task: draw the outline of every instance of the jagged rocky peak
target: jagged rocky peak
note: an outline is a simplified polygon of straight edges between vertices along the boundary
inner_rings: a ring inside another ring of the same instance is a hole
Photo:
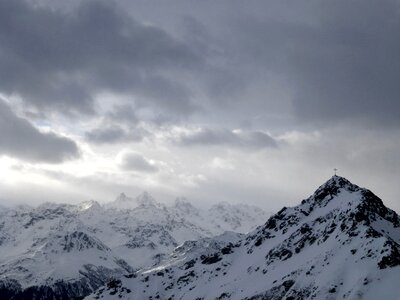
[[[93,210],[97,210],[101,209],[101,206],[97,201],[93,200],[90,200],[82,202],[77,205],[79,210],[82,211]]]
[[[152,197],[146,192],[143,193],[136,197],[135,199],[127,196],[126,194],[122,192],[114,201],[106,204],[105,207],[109,207],[120,210],[129,209],[133,209],[145,203],[150,202]]]
[[[174,207],[188,214],[192,213],[197,214],[199,213],[197,208],[192,205],[190,201],[188,201],[188,199],[184,197],[179,197],[175,199]]]
[[[131,202],[133,199],[127,196],[126,195],[123,191],[116,199],[115,202]]]
[[[140,206],[148,207],[149,206],[157,206],[158,203],[157,202],[149,192],[145,191],[138,195],[135,200],[137,205]]]
[[[352,183],[348,180],[346,178],[335,175],[318,188],[312,196],[302,202],[302,206],[306,203],[310,205],[311,210],[316,206],[325,206],[332,200],[348,202],[345,212],[349,217],[355,218],[355,221],[360,222],[362,221],[368,224],[380,217],[381,218],[394,224],[395,227],[399,226],[399,217],[394,211],[386,207],[380,198],[368,189],[360,187]]]
[[[334,175],[327,181],[323,184],[307,199],[302,202],[303,204],[306,202],[312,204],[319,204],[320,206],[324,206],[331,200],[337,196],[342,192],[351,193],[358,192],[364,190],[366,190],[354,184],[345,178],[337,175]]]
[[[337,189],[344,189],[352,192],[360,189],[360,187],[352,183],[347,179],[343,177],[336,175],[334,175],[327,181],[317,189],[317,192],[321,190],[328,189],[336,190]]]
[[[95,248],[101,251],[110,251],[109,247],[105,245],[98,239],[87,234],[87,233],[79,231],[73,231],[75,232],[67,233],[63,238],[62,236],[60,244],[63,248],[63,251],[70,252],[74,250],[78,251],[82,251],[88,249]]]
[[[335,175],[325,183],[318,188],[314,194],[297,206],[289,208],[285,207],[272,217],[258,230],[257,234],[250,237],[256,247],[260,246],[264,241],[275,237],[280,234],[285,234],[294,228],[300,226],[292,235],[306,236],[312,245],[315,241],[324,242],[334,232],[338,230],[346,236],[351,238],[363,234],[365,238],[376,237],[388,237],[383,227],[390,228],[395,231],[400,225],[400,219],[396,212],[386,207],[380,198],[367,189],[359,187],[348,180],[342,177]],[[400,255],[396,255],[396,263],[400,263]],[[318,232],[317,227],[324,228]],[[389,241],[393,238],[389,236]]]

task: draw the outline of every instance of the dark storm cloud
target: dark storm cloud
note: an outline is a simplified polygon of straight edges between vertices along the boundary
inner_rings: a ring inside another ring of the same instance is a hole
[[[189,47],[178,41],[161,29],[151,26],[146,26],[135,21],[113,1],[82,1],[80,5],[68,12],[55,9],[25,1],[4,0],[0,2],[0,93],[19,95],[26,101],[41,109],[55,109],[62,112],[78,112],[94,113],[93,99],[98,92],[109,91],[116,93],[135,94],[142,105],[159,106],[166,110],[186,113],[194,109],[188,89],[167,74],[195,68],[202,60]]]
[[[0,100],[0,154],[18,158],[33,162],[59,163],[68,159],[76,158],[79,154],[78,146],[70,139],[51,133],[42,133],[28,121],[15,115],[8,105],[4,101]]]
[[[120,167],[125,170],[132,171],[148,173],[154,173],[158,171],[158,168],[148,160],[140,154],[133,152],[126,152],[128,153],[123,153],[121,156]]]
[[[251,19],[247,13],[231,19],[229,25],[234,26],[237,33],[234,43],[237,53],[241,58],[242,63],[252,65],[255,72],[263,70],[269,75],[264,77],[265,81],[275,76],[281,80],[292,93],[292,100],[295,116],[304,123],[325,123],[340,122],[344,120],[351,122],[366,121],[373,125],[400,125],[400,8],[399,1],[314,1],[306,3],[301,0],[295,15],[289,13],[285,5],[271,5],[267,11],[269,16],[254,15]],[[265,109],[268,110],[269,103],[265,103]]]
[[[40,111],[55,109],[62,112],[75,112],[94,113],[94,97],[103,92],[131,97],[136,109],[148,108],[155,114],[174,121],[195,112],[203,113],[203,119],[232,120],[230,125],[262,115],[272,116],[272,127],[278,114],[297,120],[299,125],[340,122],[346,120],[352,123],[366,121],[373,124],[400,126],[400,92],[400,30],[399,5],[397,1],[299,1],[289,4],[271,1],[245,3],[241,1],[178,1],[153,4],[147,1],[76,1],[74,6],[66,11],[33,4],[47,2],[2,0],[0,4],[0,92],[6,95],[17,94]],[[153,22],[154,26],[144,25],[144,21]]]
[[[278,146],[276,142],[272,137],[267,134],[263,132],[255,131],[251,132],[233,131],[225,129],[212,129],[206,128],[202,129],[188,133],[182,134],[178,139],[178,144],[186,146],[225,146],[249,148],[259,149],[275,147]]]
[[[148,133],[148,132],[143,129],[139,128],[134,128],[127,130],[119,126],[113,125],[115,126],[97,128],[90,131],[85,134],[87,141],[97,144],[105,144],[121,142],[138,142],[142,140]]]
[[[132,106],[126,104],[124,105],[115,105],[112,110],[108,113],[108,117],[112,120],[116,120],[115,121],[127,123],[132,125],[136,124],[139,120],[137,115],[136,112]]]
[[[126,133],[122,128],[117,126],[112,126],[114,127],[104,128],[98,128],[90,131],[85,134],[87,140],[91,142],[98,143],[107,143],[119,141],[119,140],[123,139]]]

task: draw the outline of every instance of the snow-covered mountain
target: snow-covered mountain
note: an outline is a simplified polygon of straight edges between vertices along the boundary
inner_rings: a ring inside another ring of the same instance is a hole
[[[384,299],[391,300],[400,299],[400,218],[395,212],[385,207],[382,201],[370,191],[353,184],[344,178],[335,175],[316,190],[314,194],[297,206],[283,209],[273,216],[263,225],[246,235],[227,233],[213,239],[202,239],[196,242],[188,242],[179,247],[156,267],[140,271],[131,276],[113,280],[90,296],[88,299],[249,299]]]
[[[26,206],[0,210],[0,299],[54,299],[69,299],[88,294],[107,282],[112,278],[130,274],[139,269],[156,265],[177,247],[186,241],[212,237],[222,233],[226,230],[245,232],[255,228],[266,218],[266,213],[261,209],[245,205],[219,204],[227,208],[219,212],[213,208],[209,210],[198,209],[185,199],[178,199],[173,205],[169,206],[159,203],[148,193],[144,193],[133,199],[122,194],[114,201],[103,206],[95,201],[88,201],[75,205],[46,203],[34,208]]]

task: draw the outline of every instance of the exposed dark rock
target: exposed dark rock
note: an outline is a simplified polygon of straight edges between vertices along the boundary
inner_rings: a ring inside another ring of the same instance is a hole
[[[207,256],[202,256],[201,259],[202,259],[201,263],[204,264],[213,264],[223,259],[216,253],[215,254]]]
[[[389,251],[389,255],[384,256],[378,264],[378,265],[380,269],[384,269],[388,267],[394,267],[400,265],[400,253],[398,247],[398,245],[391,241],[386,241],[384,247],[388,247]]]
[[[294,285],[295,281],[291,280],[286,280],[288,281],[285,281],[281,284],[273,287],[269,290],[263,293],[251,297],[247,297],[243,299],[245,300],[276,300],[287,299],[289,298],[285,298],[285,296],[289,289]]]
[[[191,259],[193,260],[187,261],[184,265],[184,269],[186,270],[193,267],[195,265],[196,261],[196,259]]]
[[[178,278],[177,282],[178,284],[183,282],[184,283],[188,282],[193,277],[195,277],[195,275],[194,271],[189,271],[191,272],[187,273],[184,275]]]

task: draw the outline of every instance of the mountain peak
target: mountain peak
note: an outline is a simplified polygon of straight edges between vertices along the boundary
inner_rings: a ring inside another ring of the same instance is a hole
[[[331,199],[339,194],[341,190],[344,190],[351,193],[358,191],[363,189],[352,183],[347,179],[343,177],[336,175],[334,175],[317,189],[311,197],[314,201],[318,202],[322,202],[327,196],[330,196],[330,200]]]
[[[197,208],[193,206],[191,202],[189,202],[187,198],[183,197],[179,197],[177,198],[176,199],[174,205],[175,208],[180,210],[187,214],[193,213],[191,214],[197,214],[199,213]]]
[[[127,196],[124,192],[121,192],[119,196],[116,198],[119,200],[126,201],[128,201],[133,200]]]
[[[397,299],[400,289],[395,280],[400,277],[400,218],[395,212],[386,207],[379,198],[367,189],[359,187],[343,177],[335,175],[318,188],[314,194],[297,206],[284,208],[274,215],[263,225],[244,236],[228,236],[224,238],[204,239],[197,242],[186,242],[180,247],[163,263],[153,268],[137,272],[135,277],[121,279],[118,289],[104,288],[88,299],[121,299],[152,299],[156,298],[201,299],[376,299],[382,298]],[[229,207],[223,203],[209,211],[219,213],[218,207]],[[220,218],[235,225],[235,220],[224,216]],[[390,288],[390,295],[382,292]],[[153,289],[148,286],[158,287]],[[213,288],[207,288],[211,284]]]
[[[187,198],[183,197],[178,197],[175,199],[174,206],[177,208],[182,207],[180,208],[187,207],[193,207],[193,206],[189,200]]]
[[[96,201],[94,200],[90,200],[88,201],[84,201],[78,204],[77,206],[79,211],[96,210],[101,209],[101,205]]]
[[[144,191],[136,197],[132,198],[126,195],[125,193],[121,193],[114,201],[107,204],[106,207],[109,207],[119,209],[134,209],[140,207],[153,207],[158,206],[158,204],[155,199],[151,196],[151,194],[145,191]]]
[[[355,189],[359,188],[358,186],[352,183],[347,179],[344,177],[339,176],[337,175],[333,175],[330,179],[325,182],[321,187],[331,187],[346,188],[350,187],[351,189]]]
[[[146,191],[145,191],[138,195],[135,200],[138,206],[156,206],[157,202],[156,201],[150,193]]]
[[[106,208],[111,208],[119,210],[124,209],[132,209],[136,207],[137,206],[134,200],[126,195],[126,194],[122,192],[114,201],[107,203],[103,206]]]

